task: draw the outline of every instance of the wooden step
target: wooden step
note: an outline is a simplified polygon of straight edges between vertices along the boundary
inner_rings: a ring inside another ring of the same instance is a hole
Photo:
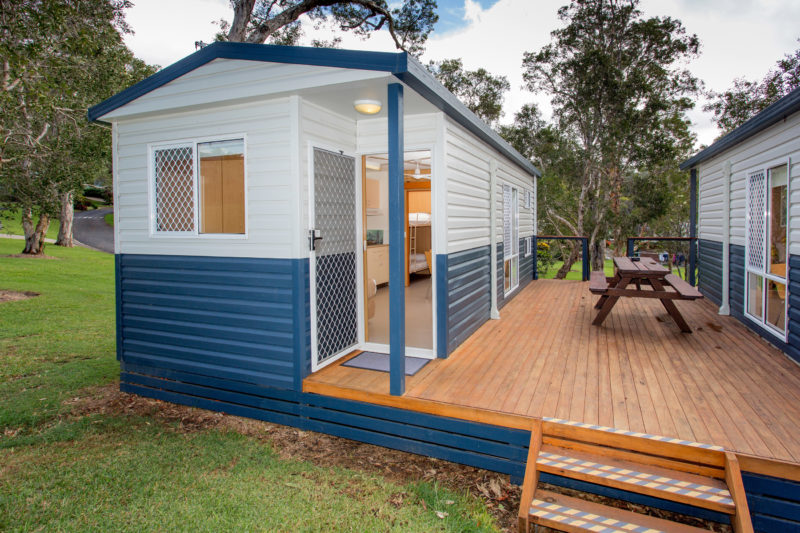
[[[561,476],[686,504],[733,515],[737,509],[725,482],[721,480],[677,471],[646,464],[578,452],[574,450],[546,445],[541,448],[536,461],[537,470]]]
[[[529,520],[533,523],[566,532],[583,532],[610,533],[614,532],[629,533],[653,533],[658,532],[699,533],[707,530],[658,518],[558,494],[540,489],[536,493],[529,509]]]

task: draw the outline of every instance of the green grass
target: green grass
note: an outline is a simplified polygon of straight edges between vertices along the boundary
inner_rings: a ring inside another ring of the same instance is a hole
[[[570,280],[582,280],[582,261],[578,261],[573,264],[565,279]],[[540,270],[539,275],[540,279],[554,279],[556,274],[563,264],[563,261],[556,261],[548,270],[546,274],[543,274]],[[606,260],[604,264],[604,269],[606,276],[613,276],[614,273],[613,268],[613,260]]]
[[[41,293],[39,297],[0,304],[0,531],[58,530],[169,531],[279,530],[284,531],[497,531],[497,525],[477,498],[425,482],[403,484],[389,481],[378,475],[279,457],[268,442],[234,432],[203,428],[187,433],[163,419],[130,415],[83,414],[71,411],[72,398],[90,395],[90,387],[116,382],[119,370],[114,348],[114,307],[113,256],[81,248],[67,249],[48,245],[46,252],[57,260],[3,257],[19,252],[19,241],[0,238],[0,288]]]
[[[0,212],[0,220],[3,226],[0,230],[0,235],[24,235],[22,227],[21,218],[22,214],[21,210],[4,210]],[[51,219],[46,236],[47,238],[56,239],[58,234],[59,227],[59,223],[58,219]],[[38,218],[34,218],[34,224],[38,222]]]
[[[114,225],[114,216],[113,212],[104,215],[104,220],[108,225],[113,227]]]

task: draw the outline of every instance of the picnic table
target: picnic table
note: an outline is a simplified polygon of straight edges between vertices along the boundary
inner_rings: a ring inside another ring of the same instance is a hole
[[[658,298],[669,314],[683,332],[691,333],[691,329],[677,308],[673,300],[696,300],[704,297],[698,290],[651,258],[644,257],[637,260],[627,257],[614,257],[616,275],[607,278],[603,272],[592,272],[590,278],[590,291],[601,296],[595,306],[599,310],[592,324],[597,326],[601,325],[621,297]]]

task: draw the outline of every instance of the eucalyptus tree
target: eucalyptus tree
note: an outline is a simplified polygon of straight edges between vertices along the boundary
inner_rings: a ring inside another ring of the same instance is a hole
[[[490,125],[495,125],[502,116],[502,108],[505,95],[510,89],[510,84],[505,76],[493,75],[483,68],[479,68],[473,71],[464,69],[462,58],[446,59],[438,62],[432,61],[428,63],[428,68],[434,75],[449,91],[455,95],[476,115]]]
[[[86,118],[87,108],[155,71],[135,58],[123,43],[121,34],[131,31],[124,20],[124,10],[132,4],[124,0],[77,0],[54,2],[32,2],[28,0],[4,0],[0,5],[0,55],[3,59],[0,98],[3,111],[0,121],[3,142],[0,146],[0,179],[6,200],[22,211],[22,222],[26,240],[23,253],[43,254],[44,240],[51,219],[58,217],[61,223],[58,243],[72,246],[72,206],[74,193],[87,181],[93,181],[99,175],[110,174],[110,132],[103,126],[89,123]]]
[[[543,91],[551,96],[556,124],[565,135],[576,143],[580,158],[574,225],[579,232],[589,236],[592,269],[602,270],[605,256],[606,240],[612,238],[618,251],[622,248],[625,180],[637,172],[657,172],[664,167],[677,166],[678,159],[692,150],[693,139],[685,113],[693,107],[692,96],[698,93],[700,83],[685,68],[685,62],[697,55],[700,43],[696,36],[687,34],[681,22],[671,17],[645,17],[638,8],[639,0],[572,0],[570,4],[559,9],[558,15],[565,25],[551,33],[551,42],[538,51],[524,53],[523,64],[525,85],[534,92]]]
[[[331,23],[344,32],[350,31],[363,37],[385,28],[398,48],[417,54],[421,52],[428,37],[438,19],[436,0],[405,0],[390,3],[385,0],[231,0],[233,18],[231,22],[220,21],[221,27],[220,39],[237,42],[288,44],[295,44],[302,35],[301,17],[305,16],[316,24]]]

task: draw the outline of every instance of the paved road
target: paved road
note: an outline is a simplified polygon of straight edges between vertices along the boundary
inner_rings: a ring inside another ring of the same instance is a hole
[[[114,253],[114,232],[113,227],[108,225],[104,220],[105,214],[113,212],[113,208],[104,208],[100,209],[80,212],[75,212],[73,232],[75,239],[81,243],[105,252]]]

